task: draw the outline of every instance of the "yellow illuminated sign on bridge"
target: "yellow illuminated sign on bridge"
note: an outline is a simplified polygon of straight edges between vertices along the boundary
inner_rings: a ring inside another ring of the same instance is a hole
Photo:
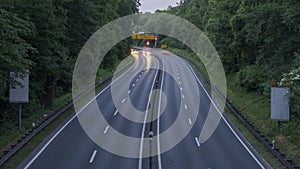
[[[148,40],[157,40],[157,37],[155,33],[147,33],[143,34],[134,34],[132,35],[132,39]]]

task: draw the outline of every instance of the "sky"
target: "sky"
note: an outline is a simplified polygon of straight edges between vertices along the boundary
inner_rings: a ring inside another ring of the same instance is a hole
[[[168,8],[168,6],[172,6],[172,7],[176,6],[176,2],[180,2],[180,0],[140,0],[141,4],[142,4],[139,9],[141,9],[138,11],[143,12],[154,12],[158,9],[163,10]]]

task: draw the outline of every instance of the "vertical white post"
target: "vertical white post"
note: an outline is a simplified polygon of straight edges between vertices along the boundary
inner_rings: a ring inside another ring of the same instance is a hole
[[[272,140],[272,149],[276,148],[275,147],[275,140]]]

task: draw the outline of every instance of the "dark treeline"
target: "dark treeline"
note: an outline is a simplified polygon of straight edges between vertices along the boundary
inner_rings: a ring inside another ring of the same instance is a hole
[[[29,110],[34,114],[34,108],[38,107],[51,108],[53,103],[53,99],[71,91],[72,74],[74,65],[79,52],[84,44],[95,31],[105,24],[120,17],[137,12],[138,0],[34,0],[0,0],[0,7],[0,97],[1,112],[0,115],[0,124],[17,116],[17,112],[10,112],[11,105],[8,102],[8,97],[9,85],[14,82],[9,77],[9,72],[24,72],[27,67],[30,71],[30,99]],[[113,48],[105,58],[102,68],[109,69],[116,60],[124,58],[126,54],[124,51],[129,51],[128,45],[125,41],[118,44],[117,47]]]
[[[277,81],[277,85],[283,86],[286,82],[290,83],[291,93],[290,92],[292,120],[300,119],[300,76],[300,9],[300,0],[199,0],[185,0],[180,2],[179,7],[169,8],[166,12],[185,18],[194,24],[204,32],[209,38],[217,50],[222,60],[226,72],[236,74],[235,79],[229,80],[235,80],[237,84],[246,88],[250,91],[257,91],[268,97],[270,96],[271,80]],[[177,47],[185,47],[177,43]]]

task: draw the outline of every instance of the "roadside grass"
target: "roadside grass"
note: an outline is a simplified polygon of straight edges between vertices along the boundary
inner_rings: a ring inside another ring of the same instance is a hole
[[[26,144],[9,159],[3,164],[2,168],[7,169],[13,169],[17,167],[39,144],[45,138],[49,135],[66,119],[72,114],[74,113],[74,111],[73,107],[69,109],[61,115],[55,120],[38,133]]]
[[[74,108],[73,106],[67,110],[58,117],[37,134],[15,154],[3,164],[0,168],[9,169],[13,169],[17,167],[38,145],[56,129],[67,120],[74,115]],[[5,123],[0,129],[0,146],[3,150],[9,145],[14,142],[25,132],[32,127],[31,121],[35,121],[43,119],[43,115],[49,112],[49,110],[41,109],[39,114],[38,112],[36,116],[23,119],[24,123],[23,130],[20,132],[17,127],[17,123]],[[134,63],[130,56],[123,60],[125,61],[118,61],[115,65],[115,67],[119,65],[120,72],[116,72],[114,76],[120,76],[128,68]],[[58,108],[62,106],[73,98],[71,93],[68,93],[54,100],[53,107]],[[91,99],[94,94],[91,92],[89,92],[79,100],[78,99],[79,104],[85,104]],[[95,88],[95,92],[97,93],[103,89],[112,82],[109,80],[101,85]],[[101,70],[101,77],[97,77],[97,79],[108,76],[112,74],[112,70],[106,71]]]
[[[270,141],[275,140],[275,147],[279,149],[282,153],[286,154],[286,159],[292,159],[294,163],[298,166],[300,165],[300,147],[288,139],[291,137],[297,137],[295,136],[288,136],[284,135],[281,125],[279,128],[277,121],[270,120],[270,102],[265,100],[267,99],[255,92],[249,92],[243,88],[237,86],[234,82],[234,75],[230,74],[232,75],[227,75],[227,85],[228,87],[227,92],[227,96],[246,118],[252,122]],[[299,134],[300,134],[299,128],[295,127],[295,128],[291,130],[298,130]]]
[[[234,80],[235,78],[233,74],[229,74],[231,75],[226,75],[227,83],[227,98],[238,108],[240,112],[258,128],[262,134],[263,134],[270,140],[275,140],[275,147],[279,148],[282,153],[286,154],[286,158],[291,159],[295,162],[298,167],[300,164],[300,150],[299,145],[294,144],[288,139],[290,138],[297,139],[300,134],[300,128],[295,126],[294,133],[299,133],[298,135],[290,136],[283,135],[282,128],[278,128],[276,121],[270,120],[270,102],[266,100],[263,96],[258,93],[254,92],[249,92],[243,88],[236,85]],[[281,168],[283,167],[275,157],[271,154],[268,151],[251,133],[227,108],[226,114],[230,119],[236,127],[243,135],[262,156],[273,168]],[[200,66],[200,67],[204,73],[205,78],[207,78],[207,73],[205,68],[198,57],[193,53],[189,51],[178,49],[167,49],[175,54],[183,57],[188,58],[195,63]],[[300,144],[300,139],[299,141],[295,140]]]
[[[25,145],[14,155],[5,163],[2,167],[6,169],[12,169],[17,167],[33,150],[47,137],[58,127],[64,122],[69,119],[69,117],[75,115],[73,105],[72,107],[67,110],[67,111],[63,113],[51,123],[38,133]],[[109,81],[101,85],[94,90],[99,91],[101,90],[111,82]],[[87,102],[87,99],[89,98],[85,98],[81,99],[86,101],[84,102]]]

